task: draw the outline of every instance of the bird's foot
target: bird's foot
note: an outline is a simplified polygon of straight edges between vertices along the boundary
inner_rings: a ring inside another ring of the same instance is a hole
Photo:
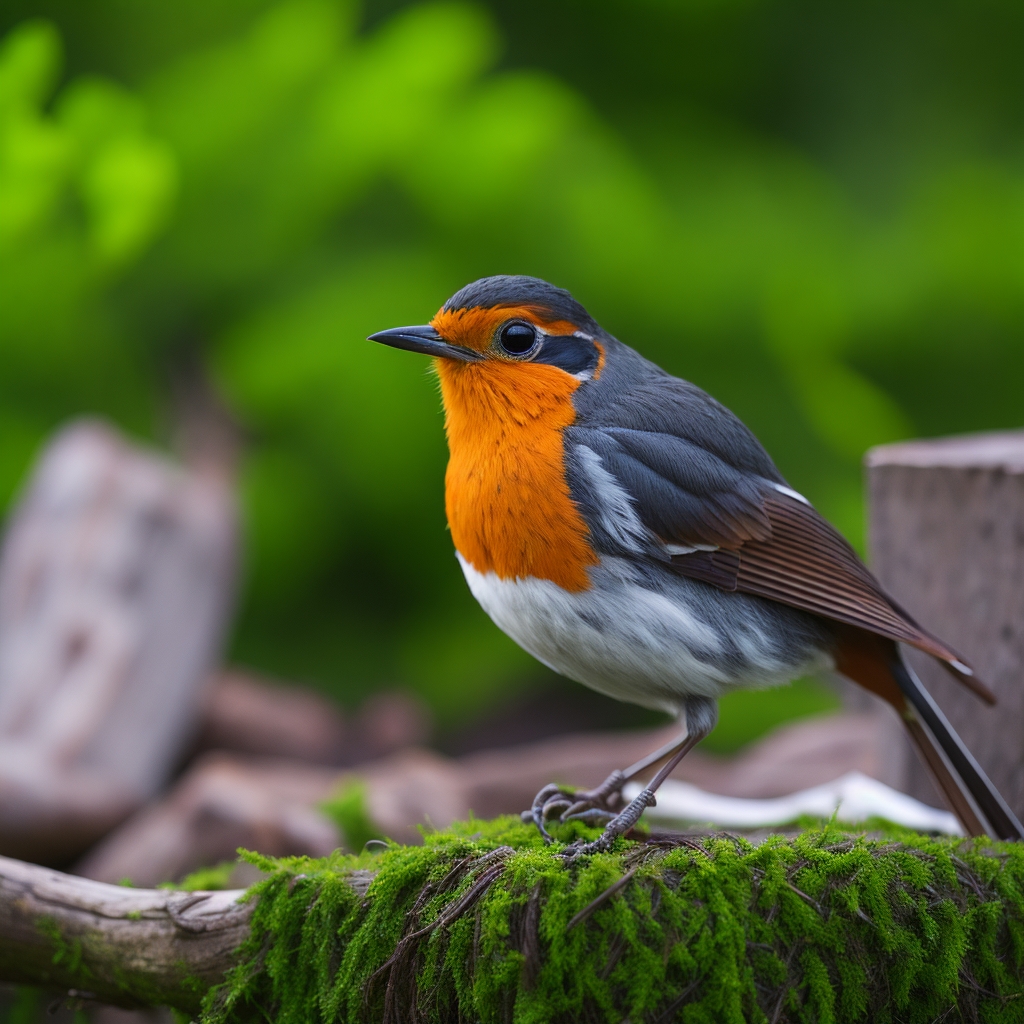
[[[645,789],[617,815],[610,820],[601,836],[589,843],[579,840],[567,847],[562,856],[569,861],[583,855],[606,852],[611,848],[615,839],[629,831],[637,823],[647,807],[656,805],[656,795],[649,789]]]
[[[530,809],[521,813],[523,822],[533,821],[547,844],[554,841],[544,825],[547,821],[556,820],[563,823],[574,819],[596,825],[616,819],[615,807],[621,799],[621,790],[626,780],[621,771],[615,771],[595,790],[571,791],[554,784],[547,785],[538,792]]]

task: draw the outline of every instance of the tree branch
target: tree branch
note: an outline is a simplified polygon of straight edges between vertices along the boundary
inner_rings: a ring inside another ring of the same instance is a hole
[[[221,981],[234,962],[234,952],[248,934],[253,904],[239,902],[245,891],[191,892],[168,890],[141,890],[101,883],[0,856],[0,981],[67,989],[75,995],[125,1007],[166,1005],[195,1014],[207,989]]]

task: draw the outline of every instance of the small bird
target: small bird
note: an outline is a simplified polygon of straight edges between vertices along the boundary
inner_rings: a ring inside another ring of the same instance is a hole
[[[1022,826],[900,654],[900,642],[926,651],[986,702],[996,698],[957,652],[918,624],[887,595],[844,538],[785,480],[753,433],[729,410],[692,383],[673,377],[606,332],[568,292],[531,276],[493,276],[471,283],[453,295],[427,325],[383,330],[369,340],[436,357],[450,456],[446,474],[446,511],[457,557],[473,595],[501,630],[549,668],[609,696],[676,715],[684,728],[681,737],[584,793],[546,785],[525,814],[550,842],[546,821],[578,819],[607,824],[599,840],[576,844],[574,855],[603,850],[635,824],[675,765],[717,724],[717,698],[735,689],[771,687],[808,673],[835,670],[891,703],[953,810],[969,834],[1024,839]],[[635,800],[619,810],[624,783],[665,762]]]

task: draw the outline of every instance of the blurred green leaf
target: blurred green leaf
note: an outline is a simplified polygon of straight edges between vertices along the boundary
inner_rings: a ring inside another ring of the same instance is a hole
[[[62,48],[59,33],[52,23],[42,20],[30,20],[20,24],[6,35],[0,45],[0,115],[6,118],[20,111],[37,112],[49,97],[59,75],[62,56]]]

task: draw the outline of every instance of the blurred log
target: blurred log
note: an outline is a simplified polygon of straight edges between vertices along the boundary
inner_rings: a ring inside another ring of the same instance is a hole
[[[9,523],[0,558],[0,852],[53,862],[73,857],[163,787],[195,728],[203,688],[219,652],[235,581],[236,515],[231,490],[220,474],[186,472],[157,455],[134,446],[100,423],[80,422],[60,432],[45,451]]]
[[[106,838],[75,866],[79,874],[111,883],[126,878],[141,886],[176,880],[199,868],[234,859],[240,846],[274,856],[303,855],[318,857],[327,855],[345,842],[335,825],[317,808],[358,777],[365,785],[366,808],[373,823],[387,836],[408,844],[419,841],[418,825],[430,823],[439,828],[468,813],[462,776],[452,763],[428,751],[410,750],[362,767],[357,774],[292,761],[246,758],[225,754],[205,754],[164,798],[139,812]]]
[[[234,962],[233,953],[248,934],[252,905],[238,902],[242,890],[196,893],[167,890],[140,890],[104,884],[0,856],[0,981],[34,985],[66,991],[72,996],[128,1007],[168,1005],[195,1016],[205,990],[221,981]]]
[[[344,756],[349,733],[342,713],[328,698],[307,688],[291,685],[274,685],[247,671],[233,669],[218,673],[211,681],[203,707],[197,746],[198,751],[223,750],[267,757],[292,758],[318,764],[338,764]]]
[[[431,722],[429,710],[425,704],[413,695],[400,691],[384,691],[370,695],[357,710],[352,720],[348,742],[342,764],[350,765],[381,758],[403,749],[424,744],[430,736]]]
[[[953,724],[1018,816],[1024,815],[1024,432],[973,435],[884,446],[870,451],[866,459],[870,504],[870,548],[873,568],[888,592],[925,626],[956,647],[999,696],[995,709],[982,704],[930,658],[908,650],[912,664]],[[916,758],[909,757],[905,791],[927,802],[939,802],[930,778]]]
[[[341,839],[335,826],[315,809],[338,787],[338,772],[294,762],[244,759],[225,754],[210,754],[200,759],[165,797],[143,809],[101,841],[75,867],[76,872],[90,878],[113,883],[127,878],[140,887],[179,880],[195,869],[235,858],[239,846],[273,856],[301,855],[325,856],[340,845]]]
[[[760,799],[781,796],[828,782],[855,770],[885,782],[887,753],[874,715],[845,713],[811,718],[780,726],[733,757],[721,757],[694,750],[674,770],[672,777],[720,795]],[[551,780],[586,787],[597,786],[613,770],[630,764],[675,736],[678,727],[671,726],[662,730],[596,733],[569,735],[509,748],[478,752],[461,758],[458,763],[465,779],[467,804],[481,817],[517,812],[529,806],[535,793]]]
[[[326,696],[310,688],[290,683],[272,683],[244,669],[231,669],[216,674],[210,685],[202,712],[196,751],[224,750],[264,757],[279,757],[319,764],[348,766],[383,757],[398,750],[423,743],[429,735],[429,714],[421,701],[403,692],[386,692],[370,695],[348,723],[339,707]]]
[[[277,856],[294,855],[324,856],[345,840],[317,808],[356,778],[364,782],[367,815],[380,832],[403,843],[419,842],[418,825],[441,828],[472,811],[482,817],[519,813],[546,782],[559,781],[586,786],[599,784],[610,772],[650,752],[672,734],[673,728],[659,731],[581,734],[473,754],[454,761],[425,750],[411,749],[344,772],[293,761],[247,758],[222,753],[204,755],[164,799],[144,809],[102,841],[75,868],[86,877],[112,882],[126,877],[141,885],[177,880],[197,868],[232,859],[240,846]],[[827,782],[856,770],[878,778],[886,758],[875,718],[870,715],[841,714],[806,720],[779,728],[733,759],[693,752],[673,775],[711,792],[740,797],[777,797]]]

